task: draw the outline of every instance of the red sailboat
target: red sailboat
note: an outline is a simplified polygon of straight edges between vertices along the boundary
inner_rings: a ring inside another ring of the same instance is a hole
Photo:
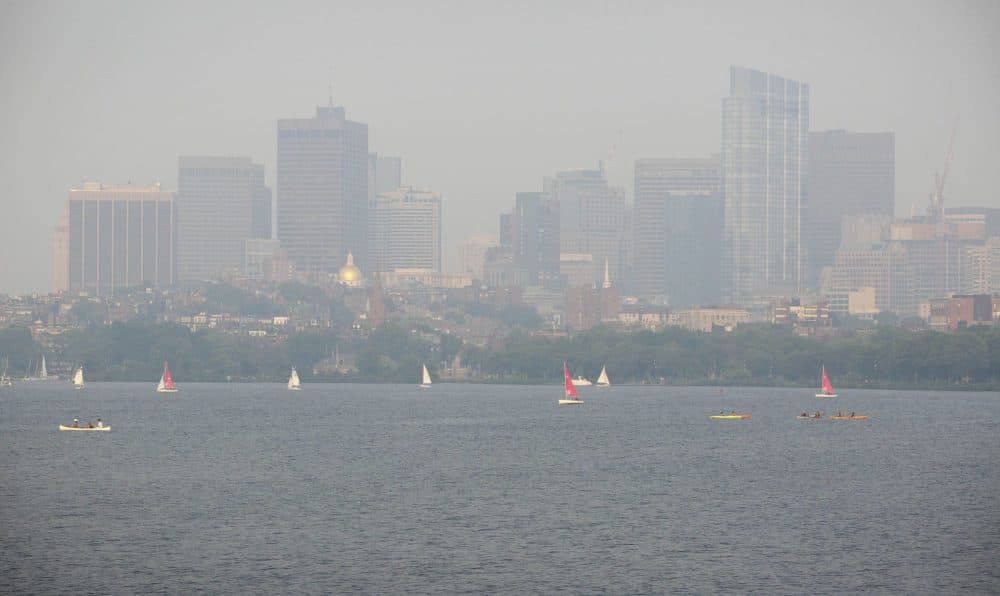
[[[156,392],[161,393],[173,393],[178,391],[174,384],[167,362],[164,362],[164,369],[159,382],[156,388]]]
[[[564,361],[564,398],[558,401],[559,405],[581,404],[584,402],[579,397],[566,363]]]
[[[822,368],[822,385],[820,393],[815,394],[815,397],[820,398],[827,398],[838,397],[830,381],[824,366]]]

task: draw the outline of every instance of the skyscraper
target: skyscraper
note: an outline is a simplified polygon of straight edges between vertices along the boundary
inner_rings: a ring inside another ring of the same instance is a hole
[[[609,185],[602,169],[594,170],[580,169],[557,172],[556,176],[545,180],[545,192],[558,203],[560,223],[559,234],[560,251],[564,253],[581,254],[591,254],[594,263],[602,263],[608,259],[611,277],[620,280],[624,266],[624,229],[626,204],[624,189]],[[601,281],[595,270],[594,285]]]
[[[809,133],[808,205],[803,226],[803,243],[807,253],[807,283],[817,285],[822,268],[833,264],[835,251],[840,247],[841,220],[845,216],[878,215],[892,216],[894,209],[894,133],[851,133],[841,130]]]
[[[370,244],[375,270],[381,272],[415,268],[441,271],[441,195],[427,190],[404,186],[378,196],[371,202],[370,217]]]
[[[720,296],[723,215],[719,155],[709,158],[642,159],[635,163],[634,271],[637,293],[643,297],[667,302],[672,306],[705,305],[718,303]]]
[[[70,190],[64,213],[57,228],[55,246],[60,251],[58,272],[66,276],[56,280],[56,289],[68,289],[71,293],[87,292],[93,295],[106,295],[118,288],[144,284],[159,286],[172,285],[174,278],[173,244],[174,236],[174,214],[171,193],[161,190],[159,185],[144,187],[127,185],[107,186],[96,183],[85,183],[82,187]]]
[[[516,194],[514,211],[511,220],[512,235],[511,246],[516,264],[524,269],[527,283],[531,285],[548,285],[557,282],[559,278],[560,254],[560,230],[559,205],[547,193],[537,192],[520,192]]]
[[[362,270],[369,270],[367,241],[368,217],[368,125],[346,120],[344,107],[317,107],[316,117],[308,119],[281,119],[277,125],[277,234],[282,247],[294,261],[298,270],[310,273],[337,271],[351,251]]]
[[[252,226],[251,237],[255,239],[272,239],[272,194],[271,189],[265,186],[264,181],[265,170],[263,164],[252,164],[251,175],[251,187],[253,195],[252,202]]]
[[[749,305],[765,294],[795,294],[799,293],[804,270],[801,227],[806,201],[809,107],[809,85],[746,68],[731,67],[730,96],[722,100],[722,170],[724,205],[723,270],[723,301],[738,305]]]
[[[368,167],[368,184],[369,200],[374,199],[377,195],[392,191],[402,186],[401,158],[392,156],[381,156],[374,152],[369,154]]]
[[[265,195],[269,198],[270,192],[263,185],[263,166],[253,164],[248,157],[181,156],[179,160],[178,192],[176,199],[177,239],[177,276],[180,281],[219,279],[226,273],[243,271],[245,241],[254,237],[255,208]],[[262,227],[266,224],[257,222]]]

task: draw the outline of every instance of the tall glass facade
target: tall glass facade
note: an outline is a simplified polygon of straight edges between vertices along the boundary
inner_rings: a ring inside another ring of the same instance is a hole
[[[796,294],[800,293],[805,264],[802,243],[802,223],[806,205],[809,107],[809,85],[750,69],[733,67],[731,71],[730,95],[722,101],[722,166],[724,207],[723,270],[723,301],[730,304],[748,306],[758,301],[762,296]]]

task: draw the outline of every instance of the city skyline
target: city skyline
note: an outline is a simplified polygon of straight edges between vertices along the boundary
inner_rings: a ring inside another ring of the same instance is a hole
[[[3,145],[3,174],[11,183],[0,235],[0,291],[13,293],[51,290],[52,231],[67,189],[85,179],[111,184],[167,182],[174,180],[178,155],[251,155],[267,168],[266,186],[277,188],[273,122],[305,114],[325,101],[332,82],[334,100],[372,128],[368,151],[401,156],[407,163],[407,183],[432,188],[449,198],[443,225],[444,269],[456,270],[458,247],[467,233],[493,233],[497,214],[508,209],[517,191],[535,188],[552,172],[606,162],[610,184],[631,190],[633,163],[639,158],[710,155],[720,146],[718,98],[725,95],[727,68],[736,63],[812,84],[812,130],[889,131],[896,132],[896,214],[922,213],[958,116],[954,160],[946,194],[950,205],[1000,206],[988,183],[989,164],[999,156],[988,140],[1000,133],[997,116],[987,109],[999,82],[990,60],[998,44],[989,34],[998,9],[989,3],[883,5],[862,25],[832,9],[774,2],[764,11],[726,3],[674,11],[652,4],[591,4],[569,13],[569,5],[554,3],[536,10],[446,5],[428,17],[402,4],[373,8],[323,7],[313,24],[274,8],[257,8],[240,17],[249,28],[238,35],[257,40],[242,63],[214,37],[237,35],[213,28],[232,14],[209,6],[202,23],[190,28],[188,42],[208,52],[181,75],[170,34],[186,23],[172,10],[150,6],[126,15],[122,4],[107,3],[57,12],[27,4],[5,5],[3,77],[12,83],[2,110],[10,134]],[[391,33],[416,26],[441,34],[440,42],[424,44],[374,43],[379,24]],[[753,22],[772,35],[778,28],[761,20],[776,10],[798,25],[789,39],[776,43],[750,34]],[[690,36],[683,28],[704,32],[701,59],[672,60]],[[339,41],[317,42],[307,34],[341,20],[347,24]],[[368,60],[336,61],[351,43],[373,51]],[[646,74],[658,70],[686,89],[683,95]],[[658,29],[679,32],[673,42],[634,34]],[[904,30],[892,26],[904,7],[911,22]],[[235,61],[232,71],[217,76],[218,61]],[[161,23],[159,28],[128,27],[136,19]],[[545,75],[554,67],[565,73],[556,84]],[[844,53],[845,31],[859,51]],[[111,32],[101,23],[110,13],[117,16]],[[127,40],[138,51],[124,54],[116,50]],[[531,33],[552,30],[547,42],[534,39]],[[513,36],[528,38],[519,48],[507,47]],[[375,73],[388,68],[399,77],[376,77]],[[133,85],[154,75],[156,85]],[[452,53],[457,46],[467,50],[461,60]],[[302,52],[279,50],[286,41]],[[939,84],[925,88],[929,72]],[[145,31],[125,38],[117,31]],[[493,52],[506,47],[502,61]],[[262,29],[274,21],[284,27]]]

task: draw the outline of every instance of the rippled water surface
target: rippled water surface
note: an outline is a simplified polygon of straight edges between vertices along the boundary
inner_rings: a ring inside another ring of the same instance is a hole
[[[583,390],[583,406],[557,407],[558,387],[440,385],[424,392],[411,386],[311,385],[295,394],[278,385],[186,384],[177,395],[155,395],[150,385],[93,383],[77,393],[65,383],[21,384],[0,394],[0,593],[108,592],[181,593],[314,592],[691,593],[998,592],[1000,586],[1000,396],[994,393],[884,392],[845,390],[834,400],[816,400],[811,390],[630,387]],[[868,421],[800,421],[795,415],[819,407],[869,414]],[[111,433],[57,432],[74,417],[102,418],[114,427]],[[724,409],[752,412],[752,420],[718,422],[707,417]]]

